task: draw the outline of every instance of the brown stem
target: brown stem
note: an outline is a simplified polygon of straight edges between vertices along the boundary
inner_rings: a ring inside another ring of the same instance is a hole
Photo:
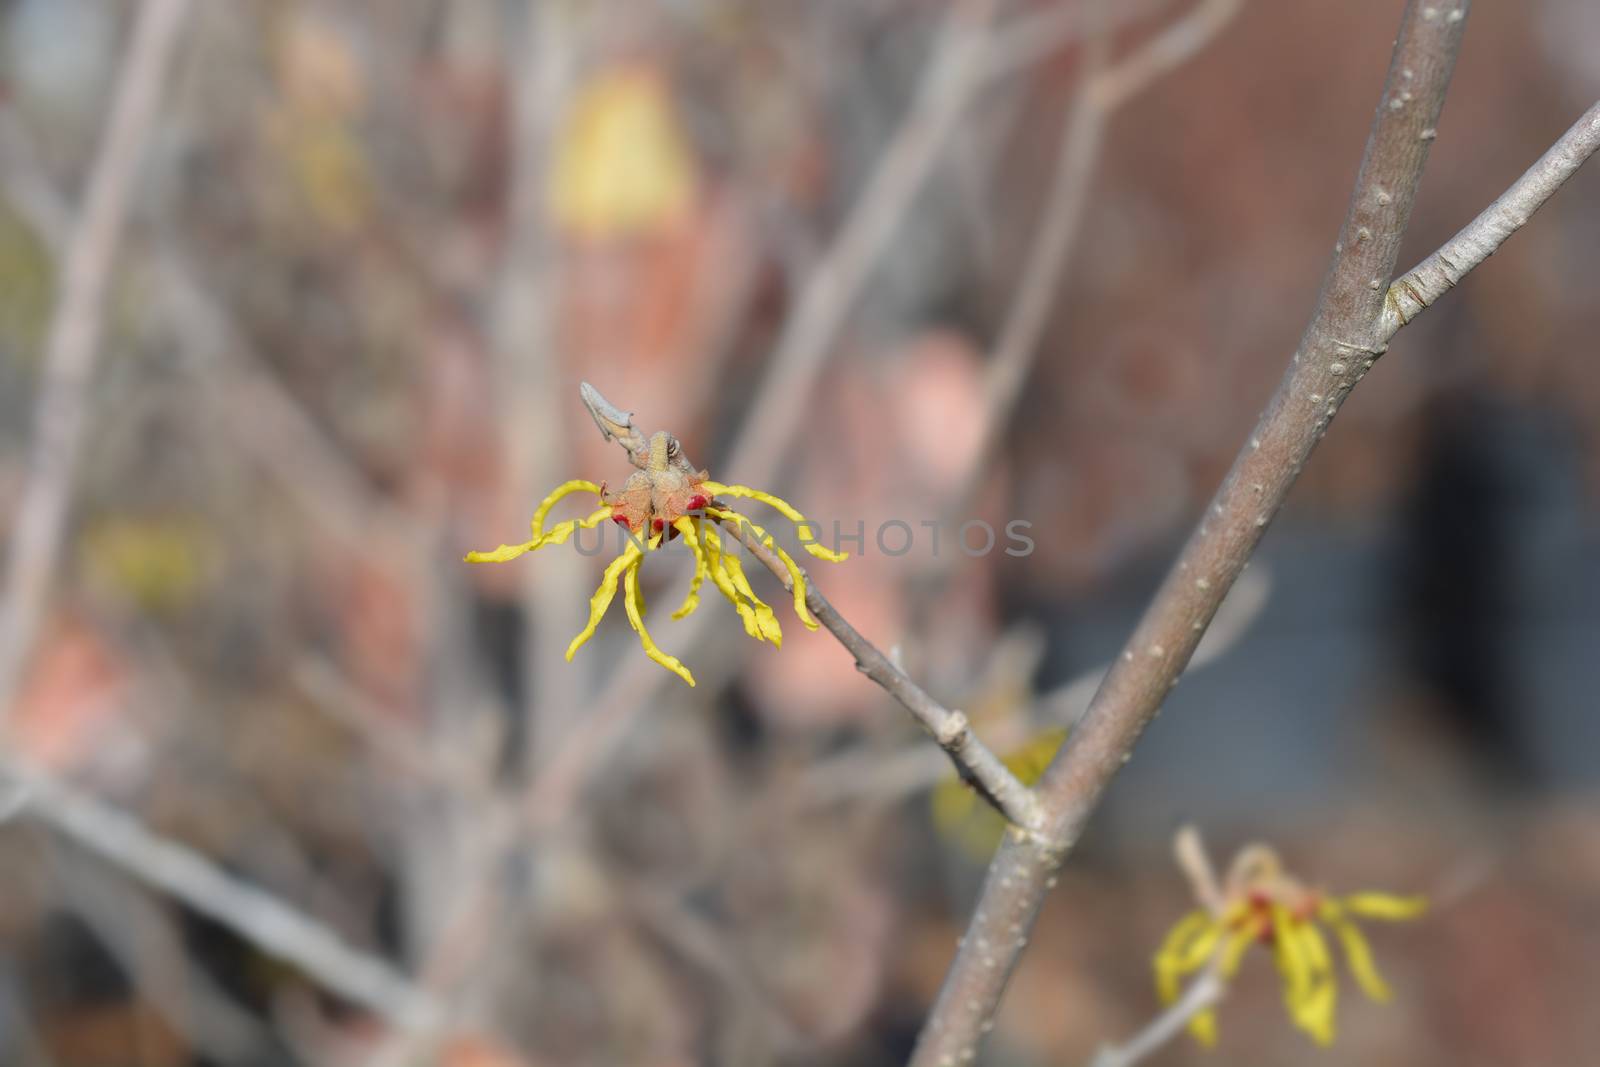
[[[1282,382],[1199,524],[1103,683],[1082,722],[1046,772],[1037,790],[1048,822],[1042,839],[1007,838],[992,862],[972,921],[912,1057],[912,1067],[948,1067],[973,1061],[1058,868],[1111,780],[1179,677],[1203,632],[1344,399],[1383,350],[1382,315],[1388,286],[1459,48],[1468,2],[1439,4],[1408,2],[1355,187],[1315,311]]]
[[[1041,826],[1041,809],[1032,793],[975,734],[964,714],[940,704],[843,618],[803,570],[807,607],[853,656],[859,670],[902,704],[939,743],[964,779],[978,789],[1018,830],[1030,832]],[[770,547],[755,536],[748,523],[725,518],[719,523],[737,538],[792,594],[793,584],[787,568]]]

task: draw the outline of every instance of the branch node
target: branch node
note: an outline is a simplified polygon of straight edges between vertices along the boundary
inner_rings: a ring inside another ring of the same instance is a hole
[[[938,724],[935,736],[941,747],[949,749],[956,746],[970,730],[970,724],[965,715],[959,711],[953,711]]]

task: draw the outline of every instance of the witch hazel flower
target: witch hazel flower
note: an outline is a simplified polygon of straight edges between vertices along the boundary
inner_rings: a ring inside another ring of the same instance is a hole
[[[1392,994],[1377,969],[1367,939],[1355,919],[1394,921],[1416,918],[1428,908],[1425,898],[1367,891],[1338,896],[1289,875],[1275,851],[1266,845],[1250,844],[1237,854],[1219,885],[1196,831],[1186,827],[1177,837],[1178,858],[1193,885],[1200,907],[1184,916],[1170,931],[1153,961],[1157,991],[1164,1003],[1176,1001],[1183,979],[1213,967],[1222,980],[1232,980],[1252,947],[1260,946],[1270,950],[1283,983],[1285,1005],[1292,1022],[1322,1046],[1334,1042],[1339,980],[1325,930],[1338,940],[1346,965],[1357,984],[1373,1001],[1386,1002]],[[1188,1027],[1195,1038],[1208,1047],[1217,1041],[1215,1009],[1207,1008],[1192,1016]]]
[[[694,676],[680,660],[660,650],[643,622],[646,611],[637,574],[646,557],[668,540],[681,536],[694,555],[695,569],[685,599],[671,618],[684,618],[697,608],[703,583],[707,578],[735,609],[750,637],[781,646],[782,631],[774,610],[755,593],[738,556],[726,550],[724,535],[758,543],[774,554],[790,574],[794,612],[809,630],[819,627],[806,605],[807,577],[803,569],[760,525],[727,504],[727,499],[749,499],[768,505],[797,526],[804,549],[817,558],[839,563],[848,557],[815,541],[805,516],[783,499],[759,489],[717,482],[687,461],[678,438],[662,430],[647,438],[632,425],[632,415],[613,406],[591,385],[582,382],[580,393],[605,438],[619,441],[637,469],[615,493],[603,483],[575,479],[561,484],[540,502],[531,521],[531,539],[519,544],[504,544],[491,551],[468,552],[467,563],[504,563],[545,546],[563,544],[579,529],[591,529],[609,520],[627,529],[626,545],[606,568],[590,604],[588,621],[566,649],[568,662],[593,635],[621,587],[624,610],[647,656],[694,686]],[[574,494],[592,494],[598,504],[587,516],[544,526],[555,504]]]

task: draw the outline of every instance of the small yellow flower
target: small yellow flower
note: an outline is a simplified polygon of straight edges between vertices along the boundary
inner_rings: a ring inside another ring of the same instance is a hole
[[[683,459],[677,439],[662,431],[646,440],[631,428],[631,417],[610,407],[586,385],[584,397],[607,437],[621,437],[638,469],[615,494],[602,484],[581,480],[567,481],[545,497],[532,516],[530,541],[466,555],[467,563],[504,562],[536,549],[565,542],[579,529],[590,529],[608,519],[627,528],[629,536],[623,551],[609,564],[591,601],[588,621],[566,650],[568,660],[592,637],[621,585],[625,612],[647,656],[694,686],[696,681],[686,666],[657,647],[644,623],[645,609],[637,574],[646,556],[665,541],[681,535],[694,556],[695,569],[685,601],[671,616],[675,619],[686,617],[698,607],[700,586],[707,577],[735,608],[751,638],[781,645],[782,631],[774,612],[753,590],[738,556],[726,551],[717,526],[751,536],[781,560],[792,580],[794,609],[803,624],[813,631],[819,625],[806,607],[806,575],[791,556],[750,519],[723,504],[720,498],[750,498],[770,505],[801,528],[803,547],[814,556],[838,563],[847,555],[829,550],[809,537],[807,519],[786,501],[760,490],[708,480],[706,471],[696,471]],[[555,504],[572,493],[594,493],[600,505],[584,518],[563,521],[546,530],[544,521]]]
[[[1195,886],[1201,907],[1184,916],[1170,931],[1153,961],[1157,991],[1164,1004],[1176,1000],[1183,978],[1212,967],[1224,981],[1233,978],[1252,944],[1271,948],[1284,986],[1285,1005],[1292,1021],[1321,1045],[1333,1042],[1339,982],[1323,926],[1339,939],[1347,966],[1360,988],[1374,1001],[1387,1001],[1391,993],[1376,969],[1368,943],[1353,917],[1391,921],[1415,918],[1426,910],[1427,900],[1367,891],[1338,898],[1306,885],[1285,872],[1275,852],[1264,845],[1250,845],[1236,856],[1222,885],[1218,886],[1196,836],[1189,829],[1180,835],[1179,854]],[[1204,1046],[1215,1044],[1217,1027],[1214,1010],[1198,1012],[1190,1022],[1190,1031]]]
[[[682,124],[674,108],[670,87],[660,73],[647,66],[631,64],[603,69],[579,86],[555,143],[547,185],[549,214],[564,232],[599,240],[655,235],[680,223],[690,215],[697,183],[696,164]]]

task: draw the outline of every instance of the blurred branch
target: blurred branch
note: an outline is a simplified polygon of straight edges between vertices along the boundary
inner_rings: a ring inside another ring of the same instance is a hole
[[[187,959],[181,933],[169,909],[141,893],[127,891],[120,882],[103,878],[103,871],[80,853],[53,841],[50,856],[63,901],[72,908],[134,982],[140,994],[195,1048],[220,1063],[257,1062],[270,1048],[270,1035],[261,1021],[231,997],[204,969]]]
[[[25,790],[24,813],[51,826],[86,849],[225,926],[267,954],[292,964],[329,990],[406,1028],[426,1027],[438,1014],[435,1005],[386,963],[350,947],[335,932],[271,894],[233,878],[194,850],[157,835],[134,819],[42,773],[12,764],[0,764],[0,783]]]
[[[490,326],[497,393],[503,406],[499,422],[506,432],[508,482],[517,499],[538,500],[547,485],[566,477],[568,424],[562,362],[552,322],[560,252],[546,224],[546,197],[551,148],[565,115],[578,65],[584,59],[586,28],[598,11],[583,5],[529,3],[523,6],[524,27],[506,61],[511,90],[509,194],[506,244],[494,290]],[[533,566],[520,571],[523,620],[521,706],[522,751],[514,764],[528,778],[548,743],[583,705],[580,677],[565,669],[565,637],[548,624],[563,606],[582,596],[582,576],[571,568]]]
[[[421,547],[427,535],[413,515],[391,502],[272,371],[267,362],[243,334],[226,305],[210,291],[188,255],[170,246],[157,253],[155,273],[164,310],[170,318],[172,335],[192,366],[205,373],[202,379],[230,432],[222,436],[260,465],[313,520],[344,543],[359,546],[366,552]]]
[[[1041,339],[1057,308],[1062,279],[1072,256],[1109,121],[1121,107],[1210,42],[1237,15],[1242,0],[1202,0],[1186,14],[1112,66],[1105,65],[1115,14],[1103,0],[1075,9],[1088,39],[1079,84],[1061,134],[1052,184],[1015,293],[1010,300],[982,382],[981,435],[961,485],[944,510],[943,525],[970,511],[1002,440],[1002,436],[1038,356]],[[933,563],[913,586],[917,604],[926,606],[939,595],[958,565],[956,559]],[[914,619],[930,619],[932,613],[919,606],[911,612]]]
[[[1281,385],[1207,511],[1094,698],[1082,722],[1046,771],[1037,790],[1049,819],[1044,841],[1006,839],[992,862],[972,921],[917,1044],[912,1067],[969,1062],[988,1027],[1056,872],[1111,780],[1175,684],[1213,616],[1343,400],[1382,350],[1385,297],[1459,48],[1467,7],[1465,0],[1447,9],[1414,1],[1408,3],[1345,222],[1315,312]]]
[[[1529,219],[1575,172],[1600,146],[1600,102],[1589,109],[1560,139],[1501,196],[1442,247],[1390,286],[1382,317],[1381,340],[1386,341],[1480,264]]]
[[[1227,990],[1224,982],[1213,965],[1198,976],[1178,999],[1156,1017],[1142,1030],[1121,1045],[1102,1047],[1089,1063],[1089,1067],[1132,1067],[1146,1059],[1182,1032],[1195,1016],[1219,1003]]]
[[[125,60],[112,91],[108,120],[87,181],[84,203],[58,271],[57,299],[47,334],[28,472],[8,548],[0,613],[0,722],[8,714],[44,613],[59,551],[89,404],[88,393],[103,327],[103,304],[108,279],[120,243],[130,195],[159,106],[163,84],[189,0],[147,0],[141,5]]]
[[[1189,13],[1169,26],[1096,80],[1092,88],[1100,108],[1108,112],[1113,111],[1193,57],[1219,34],[1241,9],[1244,0],[1201,0]]]
[[[656,886],[646,884],[630,890],[626,897],[626,906],[650,932],[690,962],[704,970],[724,986],[730,1001],[738,1014],[754,1016],[764,1030],[786,1053],[793,1054],[805,1049],[806,1037],[778,1006],[764,995],[750,970],[732,950],[718,930],[691,910],[679,899]]]
[[[763,385],[729,454],[741,479],[758,482],[769,480],[804,420],[811,391],[833,343],[880,254],[894,234],[963,113],[983,72],[995,0],[956,0],[942,30],[939,43],[915,93],[912,108],[879,159],[863,191],[807,283],[771,357]]]
[[[394,770],[436,789],[451,789],[458,802],[487,803],[494,797],[488,774],[478,768],[494,762],[476,751],[472,744],[443,747],[429,745],[426,736],[402,719],[398,712],[377,705],[373,699],[326,658],[306,656],[290,665],[289,681],[321,711],[359,736],[374,756]]]
[[[154,276],[171,335],[210,389],[230,431],[224,439],[249,454],[333,536],[371,552],[376,536],[419,546],[425,534],[409,513],[393,505],[357,467],[270,370],[242,333],[229,310],[207,287],[181,250],[168,246],[156,252]],[[37,164],[37,148],[11,112],[0,109],[0,179],[8,199],[53,254],[65,256],[70,232],[70,212],[67,202]]]
[[[1173,5],[1173,0],[1146,0],[1138,3],[1125,1],[1117,4],[1100,4],[1098,12],[1093,4],[1047,4],[1035,13],[1019,16],[994,31],[988,52],[984,72],[985,78],[999,78],[1047,59],[1066,45],[1087,37],[1098,30],[1108,30],[1160,12]]]
[[[1060,142],[1053,186],[1023,273],[1020,287],[1009,307],[984,383],[984,441],[974,466],[982,471],[1032,366],[1077,235],[1108,118],[1142,90],[1155,83],[1210,42],[1238,12],[1242,0],[1202,0],[1190,12],[1111,67],[1102,68],[1103,52],[1109,45],[1107,28],[1096,30],[1090,17],[1090,53],[1085,59],[1084,84],[1075,98]],[[1107,4],[1090,4],[1090,12]]]

